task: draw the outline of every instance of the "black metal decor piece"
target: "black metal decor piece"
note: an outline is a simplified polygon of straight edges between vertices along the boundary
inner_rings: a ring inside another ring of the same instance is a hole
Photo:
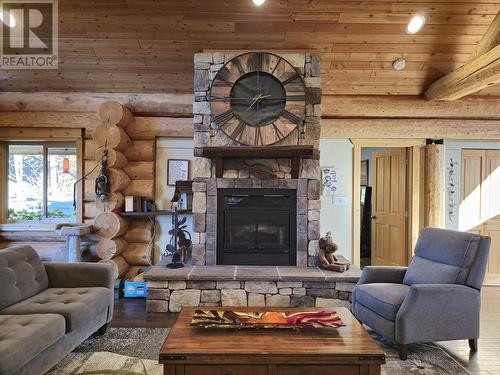
[[[285,189],[218,189],[217,240],[217,264],[244,265],[296,265],[297,234],[296,197],[296,191]]]
[[[166,246],[166,253],[172,253],[172,263],[167,264],[167,268],[175,269],[184,267],[184,263],[186,260],[187,249],[191,246],[191,236],[189,232],[185,229],[187,226],[186,224],[187,218],[185,217],[180,220],[178,218],[178,212],[177,208],[174,208],[174,212],[172,215],[172,229],[169,230],[169,234],[171,235],[170,243]]]

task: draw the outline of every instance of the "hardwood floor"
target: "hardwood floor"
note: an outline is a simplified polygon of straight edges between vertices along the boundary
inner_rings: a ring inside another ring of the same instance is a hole
[[[439,343],[443,348],[469,371],[474,375],[496,375],[500,373],[500,287],[484,287],[482,291],[481,336],[478,342],[478,350],[476,354],[470,352],[467,340],[443,342]],[[146,313],[145,299],[122,299],[115,302],[115,308],[114,317],[108,326],[113,327],[145,327],[154,328],[171,327],[175,321],[178,314],[168,313]]]

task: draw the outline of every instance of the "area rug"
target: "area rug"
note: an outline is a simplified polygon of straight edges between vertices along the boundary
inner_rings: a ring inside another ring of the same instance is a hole
[[[134,328],[110,328],[104,336],[94,336],[88,339],[67,356],[47,374],[53,375],[65,374],[97,374],[162,375],[163,368],[157,362],[159,350],[165,338],[168,334],[169,329]],[[372,337],[386,350],[387,362],[382,368],[382,375],[465,375],[470,374],[439,346],[434,344],[426,344],[410,345],[409,350],[408,361],[399,361],[396,345],[372,332]]]

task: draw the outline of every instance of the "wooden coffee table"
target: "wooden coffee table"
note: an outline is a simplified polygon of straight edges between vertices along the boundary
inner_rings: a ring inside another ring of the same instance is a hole
[[[338,329],[332,329],[266,330],[252,330],[248,329],[236,330],[210,329],[189,326],[195,309],[184,307],[181,312],[169,335],[160,350],[159,362],[164,364],[164,375],[341,375],[380,375],[381,365],[385,363],[385,353],[368,334],[362,326],[346,308],[335,308],[346,326]],[[321,308],[226,307],[227,310],[250,311],[321,311]]]

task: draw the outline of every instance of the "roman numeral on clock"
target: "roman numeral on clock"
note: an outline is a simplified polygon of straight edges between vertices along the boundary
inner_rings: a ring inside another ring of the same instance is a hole
[[[285,86],[291,83],[300,79],[300,75],[296,73],[284,81],[282,81],[283,86]]]
[[[259,145],[259,141],[262,146],[263,144],[263,139],[262,135],[261,128],[260,126],[256,126],[255,129],[255,136],[254,143],[257,147]]]
[[[302,123],[302,119],[294,114],[286,110],[284,110],[282,116],[290,122],[295,124],[298,125]]]
[[[225,125],[227,123],[234,117],[235,117],[234,113],[231,109],[226,111],[225,111],[214,117],[214,121],[221,127]]]
[[[239,75],[241,75],[245,74],[245,70],[239,58],[237,58],[233,60],[233,61],[237,69],[238,69]]]
[[[232,138],[238,142],[240,142],[244,131],[246,127],[246,123],[245,123],[242,121],[240,121],[238,125],[231,134],[231,138]]]
[[[280,141],[285,137],[281,130],[279,128],[276,124],[277,123],[272,123],[273,128],[275,132],[276,138],[279,142]]]
[[[227,85],[231,87],[234,85],[234,82],[231,82],[228,77],[229,77],[230,73],[229,69],[225,66],[223,66],[219,71],[216,76],[215,78],[220,80],[224,82]]]
[[[210,99],[211,101],[216,102],[225,102],[229,100],[230,100],[230,96],[211,96]]]
[[[276,63],[276,64],[273,69],[271,73],[272,74],[274,75],[276,70],[277,69],[279,65],[282,60],[282,59],[283,58],[279,57]]]

